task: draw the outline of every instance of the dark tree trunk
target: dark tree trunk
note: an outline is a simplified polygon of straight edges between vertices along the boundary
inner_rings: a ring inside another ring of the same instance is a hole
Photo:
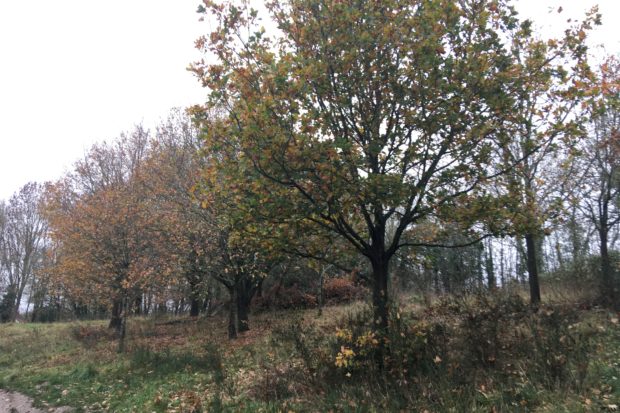
[[[138,315],[142,314],[142,294],[138,294],[134,301],[134,314]]]
[[[200,300],[196,297],[192,297],[191,299],[190,310],[190,316],[192,317],[196,317],[200,314],[201,304]]]
[[[538,268],[536,241],[533,234],[526,234],[525,238],[526,242],[527,268],[529,277],[530,297],[531,304],[534,306],[538,306],[541,300],[540,287],[539,283]]]
[[[371,260],[373,272],[373,297],[374,317],[375,327],[382,335],[386,333],[388,328],[388,273],[389,261],[383,257],[372,259]]]
[[[321,316],[322,314],[324,303],[324,278],[325,272],[323,269],[320,273],[319,284],[319,288],[317,296],[318,302],[318,316]]]
[[[190,317],[197,317],[201,311],[203,299],[202,298],[203,293],[202,289],[203,285],[203,278],[202,273],[195,268],[185,276],[188,281],[190,286],[189,298],[190,302]]]
[[[496,290],[497,284],[495,273],[493,257],[492,240],[489,240],[487,243],[485,263],[489,290]]]
[[[247,294],[243,294],[238,291],[237,302],[237,310],[238,328],[238,332],[243,332],[249,330],[249,310],[251,298],[247,298]]]
[[[249,311],[252,299],[260,284],[257,284],[256,280],[251,277],[243,277],[243,279],[237,283],[237,302],[238,332],[249,331]]]
[[[237,289],[234,287],[228,289],[230,297],[229,310],[228,335],[229,339],[233,339],[237,337],[238,329],[238,317],[237,294]]]
[[[13,322],[14,323],[16,321],[19,314],[19,307],[21,299],[19,291],[19,287],[15,289],[15,293],[11,298],[13,299],[8,303],[9,313],[9,322]]]
[[[613,269],[609,255],[608,248],[608,233],[606,223],[601,223],[601,229],[599,230],[600,242],[601,268],[601,296],[603,299],[605,305],[613,307],[617,306],[616,300],[616,296],[613,273]]]
[[[122,320],[123,300],[119,298],[113,301],[110,322],[108,328],[117,330],[115,331],[120,334],[122,325]]]

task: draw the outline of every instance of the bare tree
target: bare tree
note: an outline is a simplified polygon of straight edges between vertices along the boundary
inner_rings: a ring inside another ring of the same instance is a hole
[[[584,185],[582,211],[589,221],[594,225],[599,236],[601,261],[601,289],[602,297],[608,305],[618,306],[618,287],[614,280],[614,271],[609,254],[609,236],[614,226],[620,223],[620,207],[619,203],[620,193],[620,89],[618,81],[620,77],[620,60],[610,59],[602,66],[600,83],[601,103],[594,115],[592,123],[592,129],[584,150],[588,168],[587,178]]]
[[[17,317],[26,286],[30,283],[36,268],[41,262],[47,229],[47,223],[39,213],[39,203],[42,192],[42,186],[36,183],[28,183],[12,196],[8,203],[2,207],[1,229],[0,252],[0,267],[6,279],[7,289],[3,302],[5,309],[7,321],[15,321]]]

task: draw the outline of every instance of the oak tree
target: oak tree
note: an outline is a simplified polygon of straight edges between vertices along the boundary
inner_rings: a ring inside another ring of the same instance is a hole
[[[515,11],[504,1],[347,1],[293,0],[267,2],[267,8],[277,30],[269,34],[261,25],[259,13],[246,7],[244,2],[206,0],[200,9],[215,26],[215,31],[196,42],[207,58],[193,65],[193,70],[210,91],[208,107],[223,107],[228,114],[206,128],[206,146],[218,155],[218,170],[227,172],[229,189],[239,194],[239,204],[265,220],[272,232],[299,222],[340,236],[369,261],[377,329],[388,326],[388,286],[390,261],[402,247],[433,244],[433,238],[415,226],[425,219],[433,219],[444,207],[471,201],[498,172],[493,154],[511,139],[505,132],[506,115],[514,106],[513,87],[522,80],[504,40],[520,33]]]

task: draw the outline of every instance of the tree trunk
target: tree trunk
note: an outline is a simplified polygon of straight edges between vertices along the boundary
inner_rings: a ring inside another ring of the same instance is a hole
[[[16,294],[11,310],[10,322],[15,322],[19,314],[19,307],[20,307],[23,290],[23,288],[19,287],[21,288],[17,288]]]
[[[124,298],[121,302],[120,327],[119,325],[118,332],[119,341],[118,348],[118,353],[123,353],[125,350],[126,326],[129,309],[129,298]]]
[[[200,298],[203,294],[203,277],[201,277],[201,274],[195,267],[192,271],[186,274],[186,278],[188,281],[190,288],[189,296],[190,304],[190,317],[197,317],[200,313],[202,305],[203,300]]]
[[[134,301],[133,310],[134,308],[134,314],[139,315],[143,314],[142,313],[142,304],[143,298],[142,294],[138,294]]]
[[[525,274],[527,271],[527,255],[524,248],[523,243],[523,239],[520,237],[516,237],[516,249],[517,253],[516,260],[516,275],[519,282],[523,284],[525,283]]]
[[[190,312],[190,317],[196,317],[200,314],[201,304],[199,298],[195,297],[191,297]]]
[[[115,298],[113,302],[110,322],[108,326],[109,329],[115,329],[118,334],[121,332],[122,320],[123,300],[119,298]]]
[[[599,230],[600,242],[601,268],[601,296],[605,305],[610,306],[616,306],[616,300],[615,287],[613,278],[613,268],[610,259],[608,249],[608,233],[606,225],[601,222],[601,229]]]
[[[488,282],[488,288],[492,291],[496,289],[497,283],[495,274],[493,256],[492,241],[490,238],[487,243],[486,254],[486,258],[485,263]]]
[[[318,299],[318,316],[321,316],[322,314],[324,303],[324,279],[325,271],[321,270],[320,274],[319,281]]]
[[[530,301],[533,306],[538,306],[541,300],[538,272],[536,240],[533,234],[525,234],[526,245],[527,267],[529,277],[530,295]]]
[[[505,285],[507,284],[505,268],[505,258],[504,243],[503,239],[501,240],[500,241],[500,277],[501,285]]]
[[[249,330],[249,310],[251,299],[245,292],[237,291],[237,319],[238,323],[237,326],[238,332],[243,332]]]
[[[557,266],[556,270],[565,268],[564,258],[560,241],[560,237],[558,233],[556,231],[555,238],[555,249],[557,262]]]
[[[245,275],[236,285],[237,293],[237,304],[238,332],[243,332],[249,330],[249,311],[252,299],[257,290],[258,286],[255,279]]]
[[[230,297],[229,309],[229,313],[228,334],[229,339],[233,339],[237,337],[238,328],[238,317],[237,294],[237,289],[234,287],[228,288]]]
[[[382,257],[380,258],[371,260],[373,272],[373,297],[374,317],[375,329],[383,335],[387,332],[388,326],[388,273],[389,261]]]

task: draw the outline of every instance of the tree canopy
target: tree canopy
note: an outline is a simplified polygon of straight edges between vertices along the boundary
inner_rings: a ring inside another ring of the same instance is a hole
[[[227,187],[240,194],[241,208],[270,223],[270,228],[307,226],[340,236],[367,259],[372,269],[373,299],[378,326],[387,327],[387,291],[390,260],[401,247],[433,245],[437,236],[423,224],[460,208],[468,211],[467,216],[480,218],[485,211],[487,184],[522,160],[504,166],[496,156],[513,141],[514,110],[521,103],[516,92],[549,73],[543,45],[537,67],[524,65],[512,53],[511,42],[527,43],[532,35],[529,21],[520,21],[513,8],[505,1],[306,1],[270,1],[266,7],[278,30],[268,32],[261,24],[260,14],[241,1],[207,2],[199,10],[216,23],[216,30],[199,40],[197,46],[216,61],[206,59],[193,65],[194,71],[210,91],[206,111],[217,107],[225,112],[218,121],[205,124],[207,149],[218,153],[218,176],[226,175]]]

